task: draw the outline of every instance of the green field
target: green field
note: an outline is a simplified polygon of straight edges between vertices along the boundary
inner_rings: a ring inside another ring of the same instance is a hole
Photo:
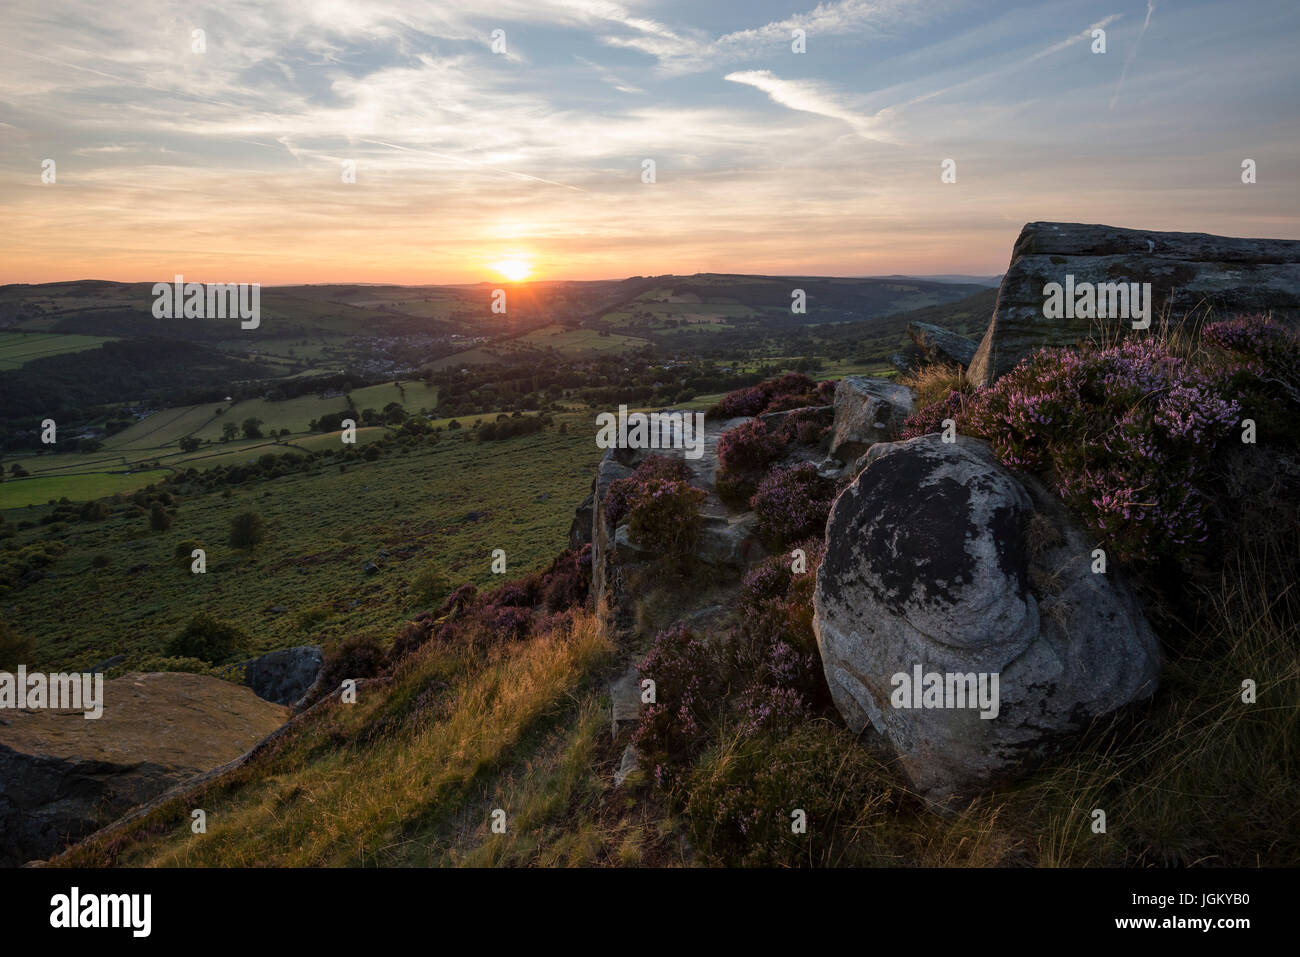
[[[166,476],[169,472],[163,468],[127,473],[98,472],[60,476],[34,477],[29,479],[7,480],[0,485],[0,510],[21,508],[41,504],[64,497],[74,501],[90,500],[115,494],[133,492]]]
[[[534,331],[513,342],[541,349],[552,348],[559,353],[569,356],[588,354],[617,353],[639,348],[648,344],[644,339],[617,334],[602,336],[595,329],[568,329],[564,326],[557,325]]]
[[[6,332],[0,332],[0,370],[10,370],[18,368],[32,360],[60,354],[84,351],[96,348],[112,339],[103,337],[84,335],[71,335],[35,332]]]
[[[243,463],[268,452],[280,454],[291,448],[314,450],[340,445],[339,433],[308,435],[308,422],[326,413],[346,411],[346,398],[321,399],[314,395],[278,402],[255,399],[234,404],[214,403],[161,410],[105,440],[99,452],[44,454],[9,461],[6,466],[19,465],[32,477],[7,480],[0,485],[0,509],[21,507],[64,498],[80,501],[120,492],[131,492],[157,479],[163,472],[152,474],[155,468],[171,471]],[[358,409],[382,410],[389,402],[398,401],[412,414],[436,406],[438,391],[419,380],[398,385],[387,383],[355,390],[352,395]],[[222,427],[227,420],[240,426],[248,417],[262,418],[264,435],[288,427],[294,438],[277,442],[270,438],[220,441]],[[357,429],[357,444],[365,444],[387,433],[383,427]],[[178,440],[192,434],[209,442],[196,451],[181,452]]]
[[[421,445],[405,454],[389,448],[376,462],[351,461],[343,472],[329,459],[313,471],[237,487],[228,499],[219,490],[181,497],[171,531],[151,533],[147,515],[115,516],[103,522],[76,522],[53,532],[42,526],[20,531],[10,542],[22,544],[55,536],[68,550],[49,570],[56,574],[6,594],[6,622],[37,639],[38,664],[87,665],[115,653],[127,653],[134,663],[154,653],[200,609],[232,620],[254,637],[256,652],[374,629],[389,638],[396,623],[420,609],[411,606],[406,587],[418,571],[432,563],[453,581],[491,584],[490,558],[493,547],[506,550],[509,579],[542,567],[565,546],[573,509],[587,493],[599,453],[588,430],[571,425],[567,435],[554,430],[497,442],[480,443],[445,435],[438,445]],[[269,534],[251,559],[226,545],[231,517],[249,509],[262,514]],[[195,576],[171,560],[178,541],[197,539],[208,552],[208,573]],[[35,519],[44,508],[18,508],[4,513],[9,523]],[[298,616],[308,611],[321,619],[308,628]],[[367,577],[362,568],[373,560],[381,572]],[[97,570],[90,563],[102,553],[108,567]],[[144,564],[150,568],[131,574],[128,569]]]

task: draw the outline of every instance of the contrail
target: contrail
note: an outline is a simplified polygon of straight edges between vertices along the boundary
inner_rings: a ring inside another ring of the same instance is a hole
[[[1129,67],[1136,56],[1143,36],[1149,24],[1156,5],[1156,0],[1148,0],[1147,13],[1138,38],[1131,53],[1124,66],[1115,92],[1108,108],[1113,109],[1120,93]]]

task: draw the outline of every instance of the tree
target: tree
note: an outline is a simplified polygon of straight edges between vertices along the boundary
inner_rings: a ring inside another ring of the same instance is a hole
[[[246,637],[236,626],[213,617],[205,612],[200,612],[191,619],[184,630],[169,641],[165,648],[166,655],[173,657],[191,657],[214,663],[223,661],[246,645]]]
[[[155,502],[152,506],[150,514],[150,526],[153,531],[158,532],[166,532],[171,528],[172,522],[171,516],[167,512],[161,502]]]
[[[182,452],[192,452],[198,450],[202,444],[202,440],[197,437],[197,436],[183,436],[179,442],[179,446]]]
[[[227,442],[235,438],[239,431],[239,427],[233,422],[224,422],[222,430],[221,441]]]
[[[246,438],[251,439],[263,438],[260,428],[264,421],[254,417],[248,417],[242,424],[242,429]]]
[[[229,539],[229,543],[233,548],[250,551],[265,539],[265,523],[261,516],[253,512],[246,512],[238,514],[232,519]]]

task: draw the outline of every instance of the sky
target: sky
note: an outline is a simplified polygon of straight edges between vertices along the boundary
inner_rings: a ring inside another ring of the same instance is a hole
[[[0,37],[0,283],[90,279],[284,283],[313,282],[462,283],[514,278],[579,279],[714,272],[802,275],[1001,274],[1024,222],[1050,220],[1300,240],[1300,59],[1295,54],[1300,8],[1294,0],[1060,0],[1056,2],[885,0],[703,2],[699,0],[234,0],[9,0]],[[1241,182],[1244,159],[1255,160],[1256,183]]]

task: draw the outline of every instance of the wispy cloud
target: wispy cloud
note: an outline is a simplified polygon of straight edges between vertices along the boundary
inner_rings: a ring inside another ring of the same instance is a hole
[[[767,70],[733,72],[726,75],[725,80],[755,87],[768,95],[772,101],[791,109],[836,119],[848,124],[858,135],[868,139],[887,141],[891,139],[883,125],[881,114],[867,116],[852,109],[844,103],[840,97],[820,84],[811,81],[784,79]]]

